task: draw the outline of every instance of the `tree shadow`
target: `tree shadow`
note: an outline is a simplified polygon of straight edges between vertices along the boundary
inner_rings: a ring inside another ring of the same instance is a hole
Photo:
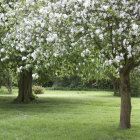
[[[81,137],[82,134],[83,138],[83,139],[87,137],[88,138],[93,138],[98,140],[98,138],[108,140],[128,139],[130,138],[129,131],[121,131],[117,129],[118,121],[117,123],[115,119],[112,119],[108,120],[109,115],[101,116],[99,116],[104,114],[103,110],[100,111],[95,113],[97,116],[98,112],[100,114],[96,117],[102,118],[96,122],[94,114],[92,114],[94,118],[87,116],[89,115],[83,115],[84,113],[89,113],[90,116],[90,110],[85,110],[89,104],[90,108],[90,109],[95,107],[100,108],[105,105],[107,104],[104,102],[93,98],[90,102],[85,99],[81,98],[69,98],[69,96],[63,97],[64,96],[60,96],[54,97],[56,96],[46,97],[40,97],[37,99],[38,101],[37,103],[27,104],[13,104],[12,102],[15,97],[16,96],[0,96],[0,110],[1,112],[0,119],[7,119],[15,117],[21,117],[25,115],[26,117],[26,115],[30,117],[35,116],[38,114],[42,115],[45,119],[47,119],[46,115],[49,115],[49,117],[54,117],[53,120],[57,119],[58,118],[54,116],[57,115],[59,119],[66,119],[64,124],[61,124],[66,127],[68,131],[72,132],[72,129],[74,129],[73,136],[71,139],[74,139],[74,135],[78,136],[76,137]],[[75,128],[71,126],[75,123],[78,119],[79,114],[84,116],[83,117]],[[68,120],[71,116],[68,115],[73,114],[73,120],[67,123]],[[130,129],[132,134],[136,133],[135,132],[135,129]],[[137,127],[136,129],[139,129],[140,127],[136,125],[132,127]],[[85,108],[82,111],[81,108]],[[61,115],[63,114],[67,115],[65,116]],[[68,127],[64,125],[69,125],[69,127]],[[125,136],[122,135],[125,134]],[[89,103],[92,102],[91,104]],[[85,118],[88,117],[90,118]]]
[[[17,104],[13,103],[13,101],[15,97],[7,96],[1,96],[0,99],[0,111],[9,112],[16,111],[14,112],[19,111],[25,113],[36,113],[34,114],[41,113],[51,113],[70,112],[68,111],[73,110],[79,107],[89,105],[89,103],[85,100],[78,98],[60,97],[39,97],[37,100],[37,102],[29,104]],[[103,103],[100,101],[95,100],[93,103],[96,105],[99,104]]]

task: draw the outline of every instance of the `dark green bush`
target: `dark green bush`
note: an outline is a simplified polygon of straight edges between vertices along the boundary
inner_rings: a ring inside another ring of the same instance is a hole
[[[83,83],[81,78],[79,76],[73,75],[74,76],[66,77],[55,77],[53,81],[53,85],[52,88],[56,90],[58,89],[58,90],[62,89],[63,91],[63,89],[67,90],[66,89],[72,90],[76,89],[74,90],[91,89],[101,89],[108,90],[113,88],[112,85],[111,80],[106,79],[98,80],[91,80]]]
[[[65,88],[70,89],[80,89],[84,87],[83,83],[82,82],[80,77],[76,76],[72,76],[70,77],[58,77],[54,78],[53,83],[53,88],[56,89],[67,89]]]
[[[41,86],[34,86],[33,89],[34,94],[43,94],[44,92],[44,88]]]

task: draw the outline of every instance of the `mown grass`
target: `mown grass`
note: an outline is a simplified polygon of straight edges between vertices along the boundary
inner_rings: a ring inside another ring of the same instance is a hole
[[[124,131],[118,129],[119,122],[120,106],[120,97],[113,97],[113,92],[93,91],[55,91],[47,90],[44,95],[39,95],[38,99],[39,103],[33,104],[13,104],[12,101],[16,96],[16,92],[14,95],[0,95],[0,140],[140,140],[140,98],[132,98],[132,128],[129,130],[122,130]]]

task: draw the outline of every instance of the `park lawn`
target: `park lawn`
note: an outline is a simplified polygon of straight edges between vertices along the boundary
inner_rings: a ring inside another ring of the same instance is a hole
[[[46,90],[44,95],[39,95],[38,103],[26,104],[13,104],[12,102],[16,95],[0,95],[0,140],[140,140],[140,98],[132,98],[132,120],[131,118],[132,128],[129,130],[122,130],[124,131],[118,129],[119,122],[120,106],[120,97],[113,97],[113,92],[97,91],[56,91]]]

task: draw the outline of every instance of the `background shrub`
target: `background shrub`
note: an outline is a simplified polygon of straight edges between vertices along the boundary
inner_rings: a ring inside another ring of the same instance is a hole
[[[70,90],[76,89],[74,90],[90,89],[111,89],[113,88],[111,80],[105,79],[100,80],[96,80],[94,79],[83,83],[81,78],[76,75],[73,75],[69,77],[56,77],[54,78],[52,88],[55,89],[66,89],[66,88]]]
[[[33,89],[34,94],[43,94],[44,92],[44,88],[41,86],[34,86]]]

